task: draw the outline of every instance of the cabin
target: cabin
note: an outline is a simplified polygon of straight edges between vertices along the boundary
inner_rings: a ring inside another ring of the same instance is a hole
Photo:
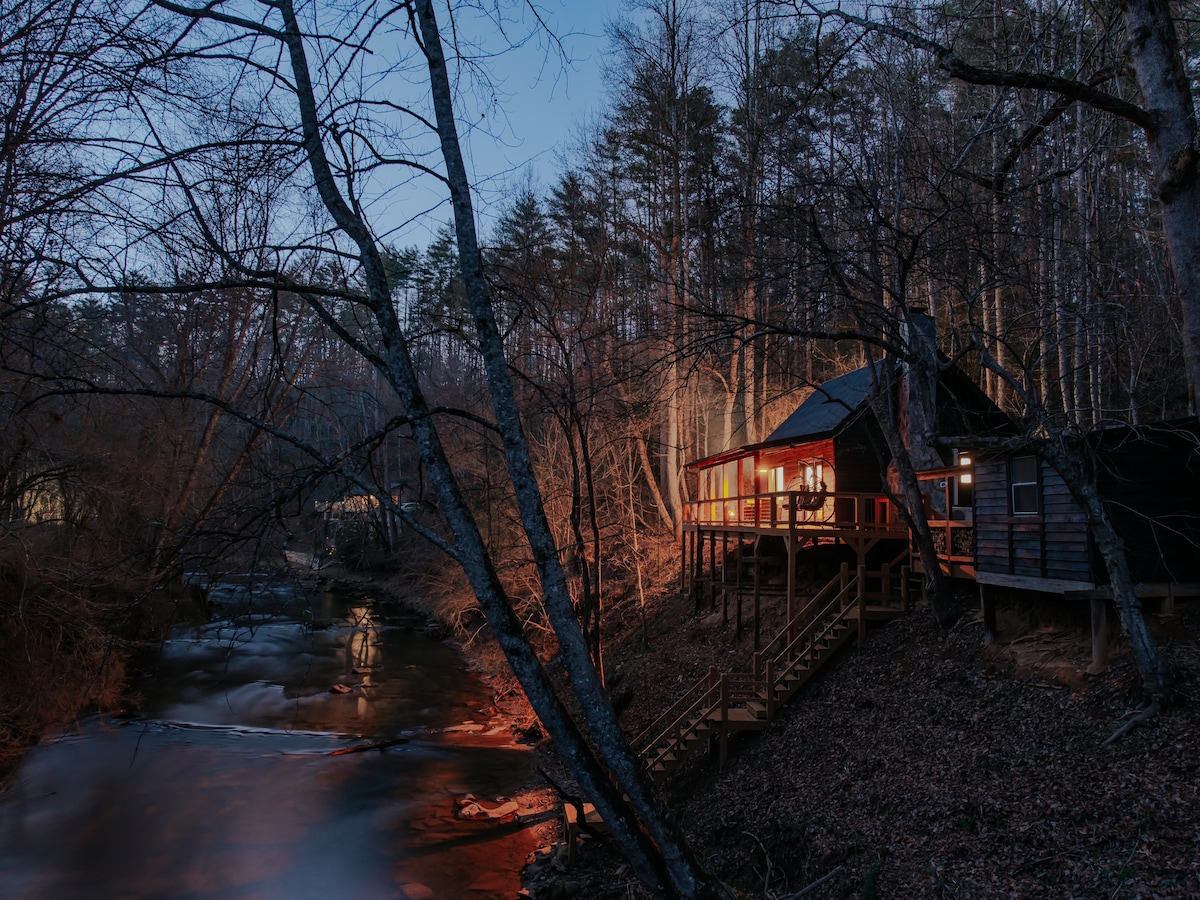
[[[687,508],[687,522],[782,526],[791,522],[852,524],[858,520],[887,522],[888,509],[875,498],[858,509],[854,495],[881,492],[880,457],[884,443],[869,407],[873,367],[863,367],[822,384],[762,443],[735,448],[688,464],[688,469],[697,474],[698,500]],[[882,377],[882,365],[874,366],[875,377]]]
[[[1108,588],[1104,565],[1089,534],[1086,518],[1057,470],[1022,441],[1018,428],[963,371],[938,353],[931,318],[910,309],[907,364],[888,359],[839,376],[817,387],[766,440],[711,455],[687,465],[693,497],[684,509],[681,585],[700,610],[707,601],[728,626],[733,602],[738,636],[742,634],[744,601],[752,601],[753,654],[746,670],[720,672],[715,667],[631,741],[656,781],[665,778],[690,756],[715,740],[723,761],[731,733],[765,729],[778,710],[844,642],[865,637],[867,622],[888,620],[906,610],[920,564],[911,535],[893,502],[899,484],[875,410],[890,405],[922,488],[922,500],[942,574],[979,588],[986,639],[995,634],[996,602],[1026,594],[1043,602],[1090,601],[1094,672],[1106,665]],[[1193,508],[1200,495],[1200,428],[1194,418],[1147,427],[1113,427],[1096,431],[1077,445],[1128,551],[1137,593],[1167,610],[1178,596],[1200,596],[1200,517]],[[775,635],[760,645],[760,601],[783,594],[787,612]]]
[[[927,460],[955,459],[956,450],[936,450],[929,431],[946,434],[998,434],[1012,431],[1012,424],[962,371],[937,354],[930,317],[914,313],[915,341],[928,347],[927,377],[891,359],[881,360],[821,383],[764,441],[724,451],[688,464],[697,498],[684,507],[683,580],[699,607],[703,599],[736,599],[739,634],[743,593],[752,593],[756,639],[760,597],[776,588],[785,596],[790,621],[798,593],[812,593],[843,566],[859,574],[870,607],[883,617],[901,589],[908,591],[909,532],[892,500],[896,481],[887,444],[872,405],[873,398],[896,409],[906,445],[921,443]]]
[[[1044,602],[1090,600],[1093,642],[1091,672],[1101,671],[1107,662],[1108,604],[1111,597],[1106,568],[1090,533],[1085,514],[1055,467],[1031,449],[1017,448],[1005,451],[983,449],[962,453],[954,466],[922,472],[919,476],[946,492],[947,505],[955,514],[930,521],[943,573],[952,577],[973,579],[979,587],[988,638],[995,632],[995,603],[1024,596]],[[1098,429],[1077,443],[1087,477],[1095,486],[1124,545],[1137,596],[1169,613],[1177,597],[1200,596],[1200,517],[1194,505],[1200,494],[1200,425],[1194,417],[1142,426],[1115,425]],[[967,498],[953,506],[950,497]]]
[[[699,608],[706,597],[713,605],[720,599],[728,617],[728,603],[734,599],[737,631],[741,633],[743,598],[752,600],[755,648],[759,646],[759,606],[763,595],[782,592],[790,621],[800,594],[811,595],[812,582],[837,574],[841,566],[863,572],[868,565],[888,579],[897,556],[907,558],[907,531],[882,487],[887,459],[884,440],[870,405],[874,381],[887,378],[887,365],[881,362],[841,375],[820,385],[761,443],[734,448],[688,464],[696,498],[684,508],[683,581]],[[892,590],[879,585],[879,601]]]

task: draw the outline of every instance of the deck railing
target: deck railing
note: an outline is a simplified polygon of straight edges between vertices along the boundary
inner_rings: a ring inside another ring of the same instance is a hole
[[[740,495],[726,498],[691,501],[684,505],[684,524],[746,526],[761,528],[802,528],[814,526],[863,530],[905,531],[905,527],[890,500],[881,493],[806,491],[786,491]]]
[[[974,543],[975,533],[973,521],[959,520],[930,520],[929,525],[935,550],[940,559],[950,562],[974,562]]]

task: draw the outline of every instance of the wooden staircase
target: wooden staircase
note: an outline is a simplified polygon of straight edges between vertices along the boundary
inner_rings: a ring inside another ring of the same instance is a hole
[[[867,618],[884,620],[901,614],[906,603],[878,593],[868,600],[867,584],[870,576],[861,568],[852,576],[844,565],[841,572],[819,590],[763,650],[754,654],[750,672],[718,673],[715,667],[631,742],[634,750],[641,755],[653,779],[660,783],[686,760],[715,740],[719,746],[721,764],[725,762],[730,734],[737,731],[758,731],[768,727],[780,705],[788,701],[845,642],[864,636]]]

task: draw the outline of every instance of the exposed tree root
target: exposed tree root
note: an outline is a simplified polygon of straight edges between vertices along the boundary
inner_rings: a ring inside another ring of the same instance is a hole
[[[1146,724],[1156,718],[1161,711],[1161,704],[1158,700],[1154,700],[1103,742],[1103,746],[1107,746],[1118,741],[1139,725]]]

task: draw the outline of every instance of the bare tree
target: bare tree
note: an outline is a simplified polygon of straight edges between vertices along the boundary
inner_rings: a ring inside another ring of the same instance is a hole
[[[261,4],[259,18],[224,4],[199,7],[159,0],[159,8],[184,20],[183,33],[197,44],[178,46],[195,61],[209,54],[224,58],[231,43],[244,46],[250,61],[241,74],[261,73],[295,112],[273,109],[299,125],[282,127],[281,136],[294,150],[333,230],[330,250],[357,269],[354,289],[347,297],[362,317],[362,336],[352,333],[333,314],[324,294],[297,282],[278,268],[254,271],[226,251],[225,259],[245,276],[286,287],[305,300],[325,325],[369,360],[403,405],[405,418],[453,541],[425,532],[462,566],[484,613],[534,709],[641,878],[674,896],[695,897],[710,884],[688,851],[641,764],[627,746],[588,653],[543,504],[518,409],[476,234],[469,186],[459,146],[450,79],[432,4],[426,0],[385,9],[365,4],[340,34],[324,31],[320,6],[295,7],[290,0]],[[397,163],[428,173],[442,182],[450,197],[463,286],[494,415],[490,424],[503,448],[514,497],[541,582],[542,599],[582,715],[582,724],[571,717],[520,627],[441,440],[437,412],[427,400],[392,300],[383,253],[364,209],[359,180],[375,164]],[[427,73],[426,113],[407,110],[410,125],[428,128],[444,167],[436,172],[432,157],[391,157],[383,133],[372,133],[369,102],[343,99],[344,82],[367,66],[363,47],[385,31],[408,35]],[[287,76],[257,66],[266,46],[276,47],[286,60]],[[182,167],[170,169],[178,193],[190,199],[193,190]],[[191,214],[210,241],[213,233],[203,222],[205,211],[192,201]]]
[[[1102,66],[1090,72],[1064,75],[1042,69],[995,69],[974,64],[951,46],[889,20],[870,19],[808,2],[797,7],[810,14],[838,19],[856,28],[885,35],[928,53],[945,73],[966,83],[1053,94],[1060,99],[1044,122],[1030,131],[1026,148],[1043,133],[1044,127],[1077,103],[1123,119],[1143,131],[1151,170],[1151,179],[1182,308],[1182,320],[1192,411],[1200,411],[1200,167],[1196,116],[1185,54],[1177,33],[1177,14],[1165,0],[1128,0],[1121,6],[1120,34],[1115,27],[1101,38],[1110,46],[1120,46],[1136,77],[1138,98],[1131,99],[1121,93],[1117,67]]]

